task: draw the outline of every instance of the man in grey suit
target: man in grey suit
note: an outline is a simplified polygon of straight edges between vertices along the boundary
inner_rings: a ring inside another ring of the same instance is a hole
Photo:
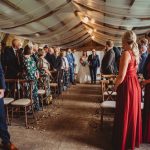
[[[107,41],[106,42],[106,51],[102,60],[102,64],[101,68],[102,74],[114,74],[115,72],[115,67],[114,69],[115,61],[115,54],[113,48],[114,44],[113,41],[109,40]]]

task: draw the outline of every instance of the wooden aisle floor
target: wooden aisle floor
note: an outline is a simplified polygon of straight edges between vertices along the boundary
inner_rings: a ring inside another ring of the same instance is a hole
[[[64,97],[63,101],[60,99],[55,101],[51,106],[43,112],[40,112],[40,119],[35,127],[31,122],[30,129],[25,129],[23,125],[19,126],[13,123],[13,125],[9,127],[13,143],[14,143],[18,146],[19,150],[111,150],[111,143],[112,123],[112,119],[108,118],[104,125],[104,129],[101,131],[100,124],[100,118],[97,110],[99,109],[99,103],[98,99],[100,96],[100,86],[98,85],[83,84],[72,86],[68,91],[64,93]],[[142,145],[140,150],[150,150],[150,145]]]

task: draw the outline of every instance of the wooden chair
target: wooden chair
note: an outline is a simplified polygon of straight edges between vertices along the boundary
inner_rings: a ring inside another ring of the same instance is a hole
[[[40,76],[40,77],[38,81],[38,89],[39,87],[38,93],[42,107],[42,111],[44,107],[44,101],[46,105],[47,104],[49,103],[47,102],[49,98],[51,95],[46,95],[47,86],[46,88],[47,83],[46,82],[47,82],[46,77],[46,76],[44,75]],[[48,83],[49,85],[50,83],[51,82]]]
[[[9,107],[11,107],[11,103],[15,100],[16,88],[16,83],[14,79],[5,79],[6,85],[6,89],[4,99],[4,104],[6,111],[7,122],[9,126],[11,124],[9,114],[10,111],[8,110],[12,109]]]
[[[103,128],[103,117],[105,114],[109,114],[111,113],[106,113],[105,110],[115,110],[116,106],[116,99],[117,93],[113,91],[114,84],[115,82],[115,78],[117,78],[113,75],[107,75],[105,76],[104,74],[103,80],[101,80],[102,91],[103,101],[100,105],[101,113],[101,125]],[[144,104],[145,103],[141,102],[141,110],[143,110]],[[109,94],[106,94],[107,93]]]
[[[12,109],[12,119],[13,121],[14,112],[14,108],[18,108],[17,109],[19,113],[23,112],[25,117],[25,125],[27,129],[28,127],[28,113],[32,113],[33,117],[35,120],[36,122],[36,119],[33,106],[32,92],[33,86],[33,81],[21,80],[17,79],[19,80],[16,80],[17,94],[16,100],[11,103]]]
[[[54,98],[57,98],[60,94],[63,101],[62,90],[64,84],[63,79],[63,72],[61,69],[60,71],[54,72],[53,73],[51,77],[51,81],[50,85],[52,92],[52,93],[54,96]],[[61,93],[59,93],[59,90],[61,90]]]
[[[102,75],[102,80],[100,81],[101,85],[102,93],[102,101],[100,105],[101,115],[101,125],[103,128],[103,118],[104,114],[111,114],[109,113],[104,111],[107,110],[111,110],[115,109],[116,103],[115,99],[117,95],[117,94],[114,90],[114,86],[116,75]]]

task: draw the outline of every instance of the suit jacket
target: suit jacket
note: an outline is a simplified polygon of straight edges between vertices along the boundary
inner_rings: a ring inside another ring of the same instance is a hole
[[[4,75],[1,63],[0,65],[0,89],[5,89],[6,87],[5,82]]]
[[[68,54],[66,56],[70,67],[74,67],[75,59],[72,53]]]
[[[45,57],[45,59],[49,62],[51,70],[52,68],[52,71],[55,67],[55,55],[53,54],[47,53]]]
[[[102,73],[105,74],[113,74],[114,72],[115,57],[115,54],[112,48],[111,50],[107,51],[104,56],[102,60],[102,67],[101,65]]]
[[[21,53],[22,53],[20,49],[17,54],[18,54],[18,57],[16,56],[12,47],[5,49],[4,54],[4,69],[6,78],[17,78],[17,75],[20,71],[21,73],[21,67],[22,61],[21,56],[22,58]]]
[[[48,54],[49,57],[45,57],[50,59],[47,59],[48,63],[49,62],[53,69],[60,70],[61,70],[62,64],[62,60],[60,56],[58,56],[56,57],[53,53],[52,55]]]
[[[89,66],[92,67],[97,67],[95,68],[100,67],[100,62],[99,57],[100,56],[96,55],[93,57],[92,53],[91,56],[90,54],[88,58]]]

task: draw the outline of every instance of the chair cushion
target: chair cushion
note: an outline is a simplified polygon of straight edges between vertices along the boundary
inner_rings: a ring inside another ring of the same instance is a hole
[[[107,95],[111,94],[110,95],[116,96],[117,94],[117,92],[107,91],[106,91],[102,94]],[[109,94],[108,94],[108,93],[109,93]]]
[[[31,102],[31,100],[26,98],[22,98],[24,99],[19,99],[14,101],[14,102],[11,103],[12,105],[25,106],[29,105]]]
[[[116,101],[106,101],[102,102],[100,106],[102,107],[100,108],[115,108],[116,106]]]
[[[141,102],[141,107],[142,111],[144,107],[144,103],[142,102]]]
[[[115,108],[116,106],[116,101],[106,101],[102,102],[100,106],[102,107],[100,108]],[[142,101],[141,103],[141,109],[145,108],[144,107],[144,103]]]
[[[37,91],[39,92],[37,93],[42,95],[46,93],[45,91],[46,90],[40,89]]]
[[[57,87],[59,85],[56,83],[50,83],[50,87]]]
[[[7,105],[14,101],[14,98],[10,98],[6,97],[5,99],[4,97],[4,105]]]

